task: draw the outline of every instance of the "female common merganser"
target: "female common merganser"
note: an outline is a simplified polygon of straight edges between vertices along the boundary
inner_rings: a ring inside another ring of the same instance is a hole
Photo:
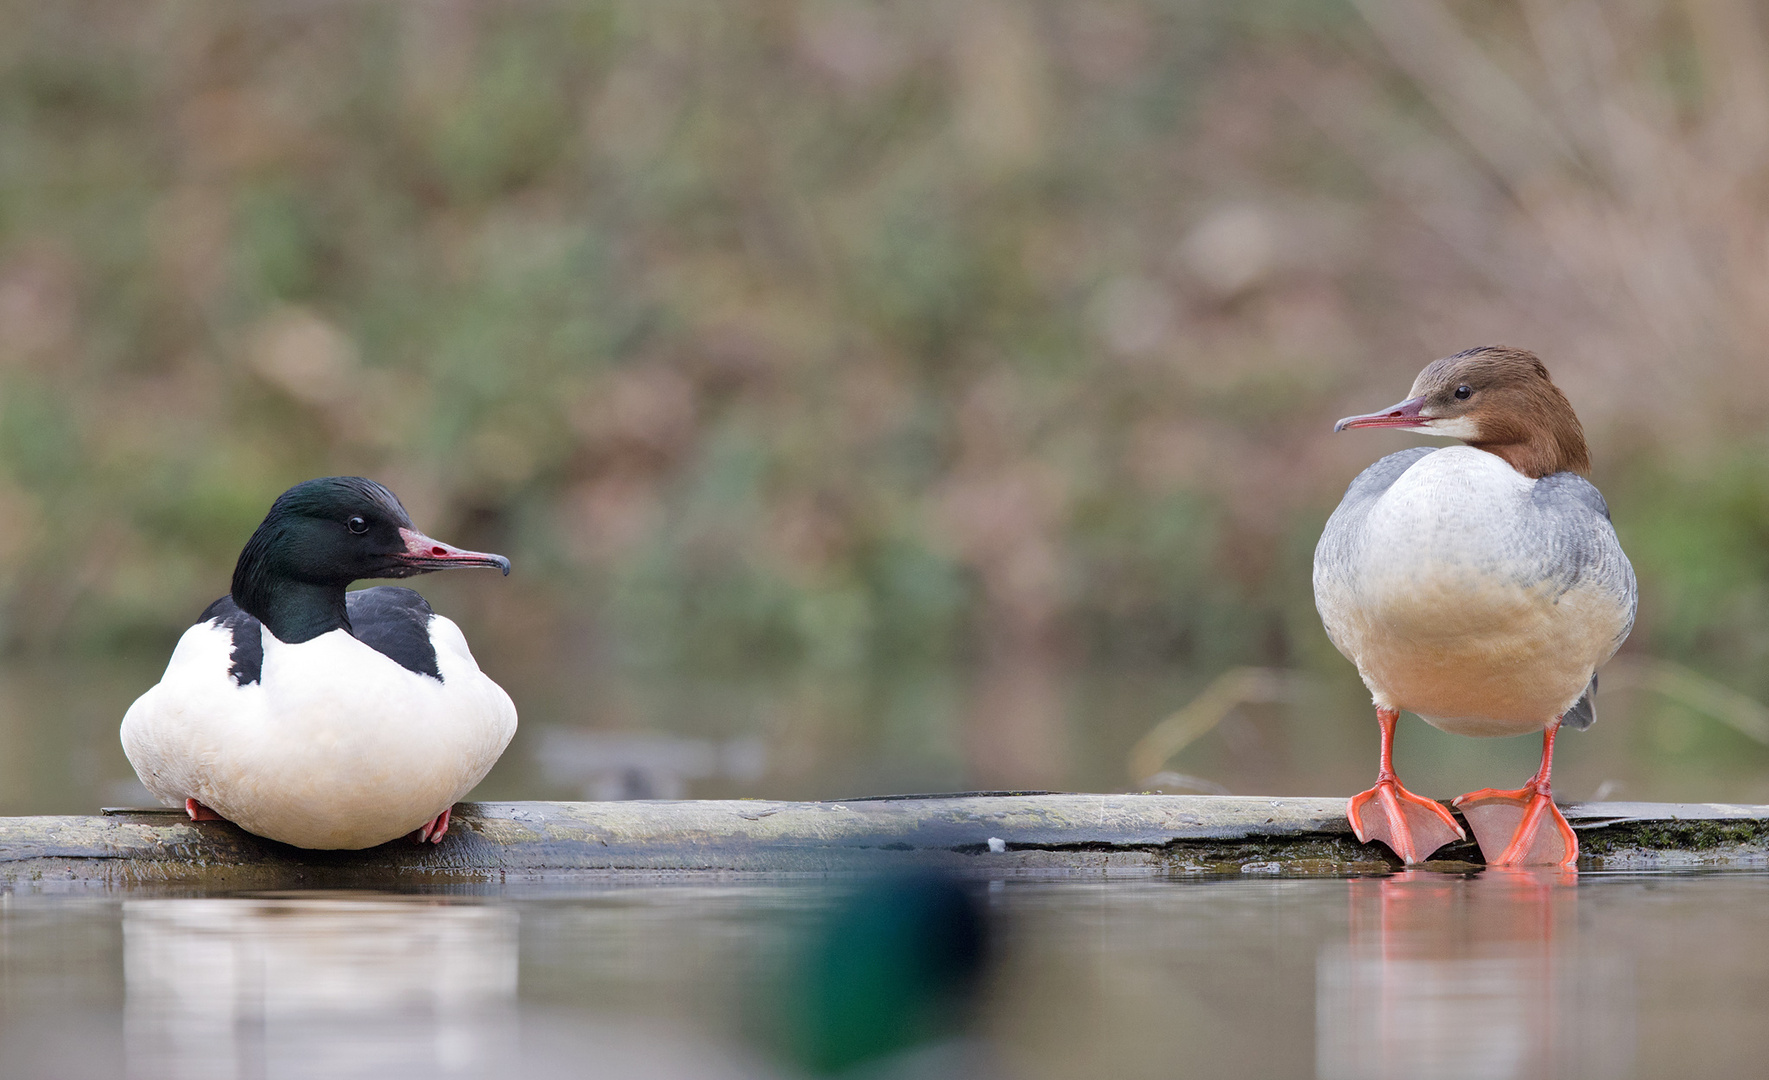
[[[1391,428],[1460,438],[1467,446],[1410,449],[1384,457],[1356,478],[1331,517],[1316,550],[1313,577],[1317,607],[1332,643],[1355,664],[1374,700],[1382,735],[1377,785],[1349,800],[1348,816],[1360,841],[1381,840],[1410,864],[1465,834],[1445,807],[1402,788],[1392,768],[1392,742],[1399,711],[1413,712],[1444,731],[1477,736],[1506,736],[1544,730],[1541,769],[1520,790],[1480,790],[1456,798],[1491,865],[1574,864],[1577,839],[1551,799],[1550,772],[1554,739],[1562,722],[1580,730],[1592,724],[1596,671],[1619,648],[1635,621],[1636,582],[1598,490],[1579,475],[1590,467],[1582,429],[1566,398],[1533,353],[1484,346],[1432,362],[1419,374],[1407,399],[1383,411],[1339,420],[1334,428]]]
[[[162,680],[131,705],[120,727],[125,754],[148,789],[166,805],[183,806],[194,820],[224,818],[258,835],[306,848],[361,849],[407,834],[437,843],[448,828],[451,807],[486,774],[513,736],[517,721],[511,698],[479,669],[458,627],[410,589],[387,586],[345,592],[358,579],[403,577],[456,567],[493,567],[510,572],[504,556],[461,550],[420,534],[397,498],[382,485],[360,477],[330,477],[303,482],[280,496],[244,548],[234,571],[230,595],[217,600],[181,638]]]

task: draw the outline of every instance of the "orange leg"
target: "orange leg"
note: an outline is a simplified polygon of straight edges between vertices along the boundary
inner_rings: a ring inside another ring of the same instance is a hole
[[[1459,796],[1453,804],[1463,811],[1490,866],[1548,865],[1574,867],[1578,856],[1577,837],[1553,802],[1550,781],[1553,748],[1560,722],[1558,718],[1545,729],[1542,757],[1538,772],[1519,790],[1484,789]]]
[[[1377,715],[1381,730],[1381,746],[1378,778],[1373,788],[1352,797],[1348,803],[1347,816],[1360,842],[1382,841],[1408,864],[1422,862],[1439,848],[1467,836],[1449,811],[1439,803],[1411,793],[1401,785],[1392,767],[1392,750],[1394,734],[1399,715],[1398,710],[1378,707]]]
[[[410,835],[413,840],[418,843],[430,842],[434,844],[439,843],[447,831],[450,821],[452,808],[448,808],[431,821],[426,823]]]
[[[187,798],[184,808],[192,821],[217,821],[226,820],[217,813],[194,798]]]

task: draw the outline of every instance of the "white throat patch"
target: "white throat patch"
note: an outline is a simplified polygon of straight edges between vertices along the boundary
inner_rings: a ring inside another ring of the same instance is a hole
[[[1478,437],[1479,431],[1478,425],[1468,416],[1460,416],[1451,418],[1431,419],[1430,423],[1409,430],[1416,431],[1427,434],[1457,438],[1466,441],[1472,441]]]

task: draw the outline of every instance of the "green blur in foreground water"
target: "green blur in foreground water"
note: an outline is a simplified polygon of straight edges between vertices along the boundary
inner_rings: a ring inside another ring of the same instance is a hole
[[[1064,1077],[1341,1077],[1696,1078],[1752,1075],[1769,1042],[1758,1015],[1760,973],[1769,967],[1769,877],[1755,873],[1583,875],[1491,871],[1467,877],[1422,872],[1358,880],[1004,881],[971,883],[995,940],[967,1022],[883,1075]],[[785,1076],[754,1027],[796,971],[794,957],[862,881],[615,885],[605,880],[560,891],[526,888],[424,896],[354,893],[226,897],[0,894],[0,1066],[9,1078],[381,1077],[617,1075],[676,1079]]]

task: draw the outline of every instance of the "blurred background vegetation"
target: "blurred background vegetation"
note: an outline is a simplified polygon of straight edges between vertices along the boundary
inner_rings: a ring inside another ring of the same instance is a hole
[[[631,793],[737,794],[827,797],[922,787],[1140,787],[1124,756],[1142,734],[1231,667],[1284,668],[1297,691],[1235,709],[1170,762],[1169,788],[1346,794],[1367,782],[1375,749],[1366,693],[1322,635],[1308,589],[1312,542],[1352,475],[1415,437],[1329,434],[1332,419],[1397,401],[1425,361],[1480,343],[1534,348],[1581,412],[1619,531],[1642,577],[1641,618],[1593,732],[1569,746],[1557,775],[1568,795],[1768,800],[1769,597],[1769,21],[1743,0],[1235,3],[1224,0],[737,0],[696,2],[2,2],[0,82],[0,810],[45,812],[136,799],[114,726],[197,612],[224,590],[238,549],[277,492],[309,475],[366,473],[390,485],[433,536],[511,555],[516,574],[420,579],[519,703],[525,728],[481,795],[576,798],[611,753]],[[1402,774],[1433,795],[1523,779],[1534,742],[1452,740],[1411,721],[1402,737]]]

